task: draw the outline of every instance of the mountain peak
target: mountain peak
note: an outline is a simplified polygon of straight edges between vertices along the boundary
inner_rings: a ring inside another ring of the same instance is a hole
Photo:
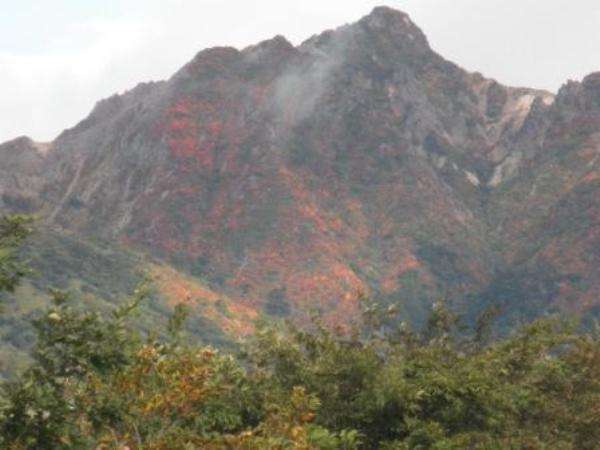
[[[554,105],[549,94],[529,89],[511,88],[465,71],[431,50],[422,31],[402,11],[380,6],[359,21],[315,35],[296,48],[280,35],[243,50],[223,46],[202,51],[166,83],[142,85],[127,93],[101,101],[89,117],[54,142],[49,158],[40,157],[43,148],[26,139],[0,149],[0,208],[38,213],[50,225],[84,237],[108,239],[151,252],[153,256],[176,264],[241,306],[300,317],[315,307],[323,311],[325,321],[348,323],[359,309],[358,292],[387,299],[407,298],[402,311],[417,318],[427,300],[450,292],[456,299],[469,298],[469,312],[499,299],[502,307],[520,307],[529,295],[543,299],[523,310],[530,311],[573,304],[582,311],[598,305],[599,264],[588,255],[599,235],[593,202],[598,196],[597,132],[600,127],[600,74],[566,85]],[[571,223],[578,223],[577,236],[570,234]]]
[[[255,45],[249,46],[242,50],[242,52],[245,56],[246,62],[255,65],[276,65],[280,62],[284,61],[287,57],[295,52],[295,48],[292,43],[287,40],[283,35],[278,35],[270,39],[265,40]]]
[[[407,39],[415,44],[429,48],[429,44],[425,35],[419,27],[410,19],[409,15],[401,11],[385,6],[380,6],[373,9],[371,13],[363,18],[359,23],[369,30],[378,33],[388,34],[397,39]]]
[[[576,81],[570,80],[562,86],[557,95],[557,102],[562,105],[569,108],[581,111],[598,111],[600,108],[600,72],[593,72],[588,75],[581,81]]]
[[[2,146],[20,147],[23,146],[32,146],[33,144],[33,140],[28,136],[22,135],[8,141],[0,144]]]
[[[246,48],[244,51],[251,51],[255,49],[276,50],[293,50],[294,48],[293,44],[287,40],[285,36],[281,35],[277,35],[272,38],[262,41],[257,44]]]
[[[582,82],[583,87],[588,90],[592,90],[598,92],[600,92],[600,71],[596,72],[591,73],[584,78]]]
[[[367,17],[375,16],[394,17],[399,18],[403,20],[409,17],[407,13],[391,7],[387,6],[376,6],[372,11]]]

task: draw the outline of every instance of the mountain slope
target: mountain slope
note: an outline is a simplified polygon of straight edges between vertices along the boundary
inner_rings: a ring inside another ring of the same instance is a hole
[[[229,298],[210,289],[204,281],[180,272],[160,261],[117,247],[112,243],[99,240],[84,240],[68,233],[59,233],[39,228],[23,248],[22,257],[27,262],[32,272],[14,293],[0,293],[1,310],[0,321],[0,378],[12,377],[29,362],[28,354],[35,340],[31,320],[46,311],[50,303],[50,288],[61,289],[71,294],[71,302],[79,308],[95,309],[105,314],[113,311],[116,306],[125,301],[147,275],[153,280],[150,299],[142,303],[134,314],[133,321],[139,329],[146,333],[162,333],[166,328],[168,318],[177,304],[186,304],[191,315],[186,331],[191,340],[198,340],[221,347],[229,347],[236,344],[236,338],[249,332],[257,312],[233,302]]]
[[[242,310],[302,318],[316,308],[329,323],[343,325],[356,315],[360,294],[370,294],[398,304],[407,317],[418,324],[431,302],[443,295],[471,313],[493,303],[502,306],[506,322],[556,309],[579,312],[598,311],[598,163],[600,120],[600,76],[592,75],[581,83],[570,82],[556,95],[534,89],[505,87],[478,74],[469,73],[433,52],[421,30],[403,13],[387,8],[378,8],[356,23],[312,37],[296,48],[280,36],[240,51],[233,48],[215,48],[202,51],[167,82],[141,84],[127,93],[101,101],[84,121],[61,134],[44,154],[26,139],[0,147],[0,162],[17,160],[10,172],[0,172],[4,210],[36,211],[50,228],[82,237],[116,240],[129,248],[148,253],[204,281]]]

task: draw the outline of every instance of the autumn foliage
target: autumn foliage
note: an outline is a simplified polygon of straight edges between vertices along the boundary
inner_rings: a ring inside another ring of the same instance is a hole
[[[441,303],[436,303],[423,330],[412,331],[393,308],[363,299],[361,326],[333,328],[317,317],[303,328],[286,322],[257,322],[254,334],[241,343],[236,355],[191,343],[184,331],[188,305],[177,305],[164,332],[144,336],[130,327],[130,317],[148,297],[149,283],[138,286],[130,299],[108,315],[75,308],[67,294],[53,290],[51,307],[32,322],[38,336],[31,365],[17,380],[3,384],[0,396],[0,446],[9,449],[139,449],[160,450],[183,449],[473,449],[595,449],[600,439],[600,341],[597,330],[580,333],[573,325],[551,317],[534,322],[500,340],[489,340],[491,313],[482,315],[471,332]],[[3,228],[3,241],[13,245],[26,234],[23,219],[10,219],[8,224],[18,225]],[[20,262],[9,258],[1,263],[10,267]]]
[[[34,323],[39,336],[32,367],[15,382],[4,385],[0,413],[0,437],[4,448],[21,449],[371,449],[489,449],[522,448],[593,449],[600,438],[600,349],[598,336],[575,334],[569,326],[552,319],[535,322],[505,340],[485,344],[482,332],[473,337],[455,334],[453,316],[439,306],[422,334],[385,324],[387,312],[372,306],[365,310],[365,327],[350,334],[333,332],[316,321],[310,330],[301,330],[289,324],[258,324],[255,336],[245,343],[239,356],[228,355],[208,347],[188,345],[180,327],[185,319],[184,307],[177,308],[168,328],[168,338],[142,337],[127,328],[127,315],[146,295],[141,288],[130,303],[109,317],[73,310],[64,294],[54,293],[54,305]]]

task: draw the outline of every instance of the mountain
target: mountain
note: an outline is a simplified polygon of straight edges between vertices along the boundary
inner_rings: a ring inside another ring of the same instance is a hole
[[[343,326],[356,317],[362,294],[396,304],[407,319],[419,324],[433,301],[443,297],[470,316],[491,305],[499,307],[504,325],[556,310],[596,317],[600,311],[600,73],[590,75],[581,82],[568,82],[556,95],[542,90],[509,87],[465,70],[434,52],[422,31],[402,12],[381,6],[356,23],[316,35],[296,47],[280,36],[241,50],[225,47],[204,50],[167,81],[141,84],[130,91],[99,102],[88,117],[47,145],[23,137],[0,146],[0,194],[2,211],[36,213],[47,232],[86,243],[98,240],[149,259],[188,287],[162,285],[173,301],[195,302],[197,297],[221,299],[221,318],[233,317],[230,332],[238,335],[258,315],[291,316],[302,321],[315,309],[327,323]],[[46,263],[46,272],[60,269]]]

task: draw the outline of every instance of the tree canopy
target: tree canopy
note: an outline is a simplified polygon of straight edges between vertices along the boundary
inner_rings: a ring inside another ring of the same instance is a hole
[[[31,232],[30,226],[32,221],[30,217],[18,215],[0,217],[0,291],[13,291],[21,278],[27,273],[27,266],[18,260],[18,250],[21,244]]]

